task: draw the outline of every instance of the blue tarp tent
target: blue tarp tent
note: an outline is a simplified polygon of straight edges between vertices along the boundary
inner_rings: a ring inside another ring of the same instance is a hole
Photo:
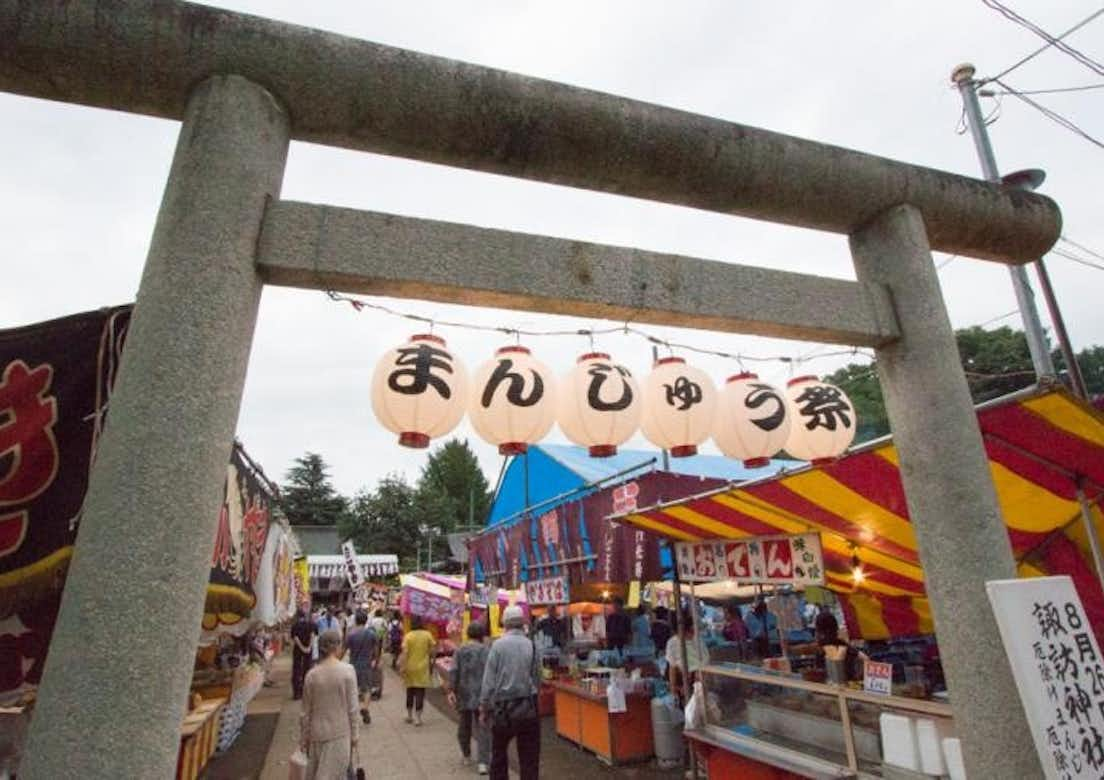
[[[562,503],[577,500],[591,489],[603,487],[634,478],[653,471],[663,470],[661,454],[653,450],[620,450],[614,457],[592,458],[584,447],[553,444],[530,445],[527,456],[514,456],[509,463],[495,497],[487,526],[493,526],[518,518],[527,506],[547,511]],[[670,458],[667,471],[674,474],[737,482],[769,476],[784,468],[793,468],[801,464],[796,461],[775,459],[766,468],[746,469],[741,462],[721,456],[698,455],[683,458]]]

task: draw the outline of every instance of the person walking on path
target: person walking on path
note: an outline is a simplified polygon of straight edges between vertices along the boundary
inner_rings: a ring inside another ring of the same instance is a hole
[[[508,749],[510,741],[516,737],[520,776],[521,780],[537,780],[539,771],[540,743],[540,723],[537,698],[540,681],[539,665],[534,644],[524,633],[524,615],[520,607],[513,605],[504,610],[502,620],[505,632],[490,648],[485,666],[480,697],[481,716],[486,724],[490,723],[492,738],[492,759],[490,773],[492,780],[508,780]]]
[[[490,762],[490,735],[479,717],[480,697],[486,660],[489,650],[483,641],[485,630],[481,622],[473,622],[468,626],[467,633],[469,641],[463,644],[453,656],[453,666],[450,673],[448,699],[450,703],[459,713],[458,739],[465,764],[471,764],[471,741],[474,731],[477,747],[477,770],[480,775],[487,774]]]
[[[398,666],[406,687],[406,722],[421,726],[426,688],[430,685],[431,663],[436,642],[432,634],[423,628],[421,617],[414,615],[411,619],[411,631],[406,634],[402,641],[402,648],[398,661]]]
[[[359,736],[357,682],[354,668],[338,659],[342,648],[341,632],[337,630],[326,630],[319,638],[320,662],[306,675],[300,723],[300,747],[308,756],[307,780],[345,780]]]
[[[314,624],[305,611],[300,609],[297,613],[291,632],[293,647],[293,660],[292,681],[293,699],[301,699],[305,677],[312,665],[312,651],[313,641],[316,630]]]
[[[388,645],[392,658],[391,667],[393,671],[397,670],[398,659],[401,652],[401,648],[403,639],[403,629],[401,620],[398,612],[393,612],[390,620],[388,624]]]
[[[360,713],[363,721],[366,725],[371,722],[369,707],[373,682],[378,670],[380,654],[380,644],[376,632],[367,626],[368,616],[363,610],[358,610],[355,616],[355,626],[348,634],[345,640],[350,662],[356,673],[357,686],[360,698]]]

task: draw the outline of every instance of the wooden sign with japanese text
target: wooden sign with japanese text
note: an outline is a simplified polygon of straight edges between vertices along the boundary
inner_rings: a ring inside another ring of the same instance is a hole
[[[526,583],[526,593],[528,604],[533,605],[564,604],[569,603],[569,584],[566,576],[558,576],[530,581]]]
[[[1044,773],[1049,780],[1104,777],[1104,659],[1082,603],[1069,576],[990,581],[986,587]]]
[[[357,559],[356,552],[352,541],[344,541],[341,546],[344,562],[344,567],[347,579],[351,587],[355,590],[360,587],[364,580],[363,573]]]
[[[707,581],[736,580],[744,583],[787,584],[796,586],[821,585],[825,582],[822,548],[818,532],[806,534],[747,538],[739,540],[722,540],[676,543],[676,556],[680,580],[685,581]]]

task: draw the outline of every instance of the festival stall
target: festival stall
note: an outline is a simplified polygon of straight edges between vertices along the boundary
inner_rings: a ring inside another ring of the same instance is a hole
[[[585,448],[543,444],[529,447],[527,455],[515,456],[505,469],[486,531],[469,541],[470,587],[524,587],[530,606],[538,616],[555,604],[573,624],[561,649],[542,645],[546,669],[542,695],[554,703],[557,732],[611,765],[651,758],[654,748],[651,699],[665,686],[656,684],[655,649],[639,654],[605,650],[604,619],[612,598],[639,594],[645,582],[671,576],[672,559],[654,536],[628,525],[606,522],[608,515],[722,486],[757,473],[774,473],[787,463],[779,460],[751,469],[732,459],[710,456],[672,458],[667,471],[659,469],[661,458],[657,453],[627,450],[597,460]]]
[[[0,462],[4,475],[0,488],[0,659],[0,705],[6,739],[0,739],[0,773],[15,771],[46,657],[79,527],[90,467],[108,414],[111,390],[122,355],[132,306],[103,309],[0,333],[0,448],[0,453],[17,452],[16,458]],[[222,647],[249,647],[255,637],[249,632],[258,626],[275,626],[290,613],[292,560],[297,550],[293,537],[270,514],[272,489],[238,444],[233,445],[205,600],[198,666],[206,659],[217,666]],[[260,685],[260,678],[240,671],[232,684],[221,686],[207,701],[197,696],[182,725],[180,776],[194,776],[202,770],[233,707],[224,706],[237,692],[240,700]],[[107,577],[126,577],[126,572],[104,572]]]
[[[753,569],[770,570],[795,590],[821,580],[839,605],[851,644],[808,650],[819,657],[821,668],[802,667],[802,647],[756,665],[711,659],[702,669],[701,723],[686,733],[699,747],[713,777],[727,777],[739,772],[776,772],[779,777],[850,776],[857,772],[881,775],[905,768],[925,776],[944,773],[957,759],[954,742],[943,740],[955,730],[938,666],[938,652],[915,539],[909,518],[892,438],[860,447],[835,461],[760,480],[705,491],[691,497],[614,514],[614,519],[664,536],[677,544],[679,578],[693,582],[734,579],[742,583],[765,581]],[[1104,630],[1104,594],[1092,554],[1102,524],[1101,497],[1104,492],[1104,415],[1058,388],[1036,388],[978,407],[978,417],[998,497],[1022,578],[1061,573],[1071,577],[1097,638]],[[814,537],[818,554],[800,577],[796,566],[805,559],[793,540]],[[869,656],[858,679],[847,680],[846,670],[857,649]]]
[[[360,572],[360,577],[350,576],[345,555],[307,555],[306,562],[309,579],[309,590],[314,605],[327,604],[348,609],[358,603],[372,599],[386,601],[388,586],[381,581],[393,577],[399,573],[398,555],[392,554],[369,554],[357,553],[353,550],[352,555]]]

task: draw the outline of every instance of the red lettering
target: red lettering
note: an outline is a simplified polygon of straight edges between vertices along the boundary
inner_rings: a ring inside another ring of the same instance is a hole
[[[0,381],[0,464],[7,460],[7,467],[0,466],[0,506],[24,503],[38,496],[53,482],[58,469],[59,453],[52,429],[57,420],[57,403],[55,398],[46,394],[52,379],[52,367],[46,363],[31,370],[21,359],[8,364]]]

